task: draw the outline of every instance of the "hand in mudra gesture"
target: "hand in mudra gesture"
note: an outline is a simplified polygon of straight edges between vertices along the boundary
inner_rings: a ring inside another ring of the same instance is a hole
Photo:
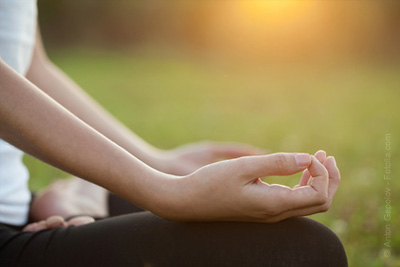
[[[166,213],[160,212],[161,216],[177,220],[201,220],[276,222],[291,217],[308,215],[328,210],[340,181],[340,174],[333,157],[326,157],[325,151],[318,151],[315,155],[290,153],[280,153],[261,156],[252,156],[217,162],[206,166],[189,175],[185,176],[181,184],[185,186],[179,192],[179,203],[173,207],[179,207],[175,212],[170,210]],[[290,175],[305,170],[298,185],[292,188],[286,186],[274,184],[268,184],[262,181],[261,177]]]

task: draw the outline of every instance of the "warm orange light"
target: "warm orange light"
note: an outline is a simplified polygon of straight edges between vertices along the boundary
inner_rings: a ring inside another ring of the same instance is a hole
[[[236,9],[247,19],[259,21],[272,22],[287,20],[292,20],[304,11],[307,7],[310,1],[300,0],[244,0],[246,1],[241,0],[236,2]]]

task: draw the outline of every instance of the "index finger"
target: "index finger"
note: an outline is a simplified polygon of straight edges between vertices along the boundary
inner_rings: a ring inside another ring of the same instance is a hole
[[[268,221],[273,222],[282,220],[287,218],[300,216],[304,216],[320,212],[324,212],[328,210],[332,202],[332,200],[337,190],[338,186],[340,182],[340,174],[335,161],[334,157],[329,157],[324,161],[324,165],[328,171],[329,175],[328,200],[323,204],[318,206],[318,205],[302,208],[296,208],[281,213]]]
[[[281,211],[284,212],[290,210],[299,209],[309,207],[322,205],[327,202],[328,198],[328,183],[329,181],[328,172],[324,166],[313,156],[312,157],[311,163],[308,169],[311,175],[310,181],[309,185],[297,187],[292,189],[288,188],[277,190],[271,190],[271,192],[275,192],[275,197],[279,199],[282,204]]]

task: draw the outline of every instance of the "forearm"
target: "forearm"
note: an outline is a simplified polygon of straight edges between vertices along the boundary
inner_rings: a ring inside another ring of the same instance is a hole
[[[168,190],[166,184],[173,178],[152,169],[76,117],[39,89],[16,73],[4,63],[0,61],[0,137],[39,158],[65,171],[100,185],[143,207],[151,210],[155,206],[159,205],[163,190]]]
[[[161,173],[149,167],[75,116],[0,60],[0,137],[24,150],[33,154],[61,169],[104,187],[148,210],[168,219],[209,221],[214,220],[225,220],[275,222],[289,217],[306,215],[328,210],[340,181],[340,174],[333,157],[317,159],[308,154],[282,153],[253,157],[244,157],[208,165],[187,176],[177,177]],[[270,185],[261,181],[259,177],[294,174],[307,168],[308,173],[297,187],[292,188],[278,185]]]
[[[121,146],[130,153],[152,167],[159,169],[158,162],[158,157],[161,156],[162,152],[149,144],[127,128],[86,94],[83,90],[66,75],[47,59],[45,52],[41,43],[41,39],[38,32],[36,44],[31,66],[27,74],[28,79],[51,97],[79,118],[114,142]]]

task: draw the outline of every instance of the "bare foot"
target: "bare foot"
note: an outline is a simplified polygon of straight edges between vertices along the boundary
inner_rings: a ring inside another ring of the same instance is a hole
[[[86,224],[91,223],[95,221],[92,217],[86,216],[79,216],[66,221],[60,216],[52,216],[44,220],[26,225],[23,229],[23,231],[28,232],[36,232],[47,229],[53,229],[59,226],[66,227],[73,225],[77,226]]]
[[[32,201],[30,215],[34,221],[39,221],[46,220],[53,215],[57,215],[66,218],[82,214],[95,217],[105,217],[108,215],[107,202],[107,196],[108,192],[103,188],[79,178],[75,177],[68,179],[62,179],[54,181],[51,185],[38,193]]]

